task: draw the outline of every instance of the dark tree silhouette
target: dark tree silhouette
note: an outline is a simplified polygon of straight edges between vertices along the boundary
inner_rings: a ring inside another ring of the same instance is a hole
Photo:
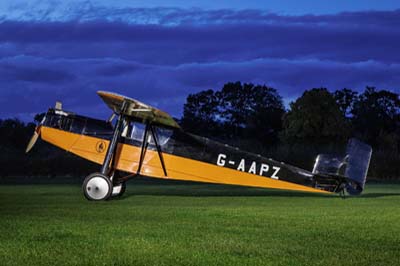
[[[33,132],[35,125],[31,123],[26,124],[21,121],[17,119],[7,119],[0,122],[0,145],[5,148],[10,148],[16,150],[20,150],[24,149],[28,139]]]
[[[305,92],[304,92],[302,96],[290,104],[290,109],[284,118],[284,124],[283,135],[285,139],[290,142],[325,143],[341,141],[347,138],[349,132],[348,131],[344,116],[335,100],[334,96],[324,88],[316,88]]]
[[[278,134],[282,127],[282,117],[285,111],[282,99],[275,89],[263,85],[243,84],[239,82],[225,84],[221,90],[216,92],[209,90],[189,95],[184,106],[184,115],[182,121],[183,127],[189,131],[219,139],[256,139],[261,142],[265,142],[270,143],[276,141]]]
[[[334,92],[334,96],[337,104],[342,112],[346,117],[350,116],[358,97],[358,93],[350,89],[344,88],[345,89],[338,90]]]
[[[203,91],[196,94],[190,94],[187,98],[187,100],[184,106],[183,118],[181,119],[181,123],[183,127],[190,132],[197,134],[202,134],[208,136],[214,134],[220,134],[220,124],[218,120],[218,112],[219,102],[217,98],[212,90],[206,90],[208,91]]]
[[[217,95],[220,100],[222,110],[221,114],[226,127],[231,130],[232,138],[249,138],[256,139],[263,143],[274,143],[277,139],[278,133],[282,127],[282,117],[285,111],[282,98],[275,89],[264,85],[242,84],[237,82],[235,83],[229,83],[225,84],[221,91],[217,92]]]
[[[352,112],[353,118],[352,122],[356,133],[358,137],[369,143],[377,145],[379,141],[379,136],[395,133],[399,133],[400,121],[400,99],[398,94],[385,90],[378,90],[374,87],[367,87],[364,93],[361,94],[355,103]]]

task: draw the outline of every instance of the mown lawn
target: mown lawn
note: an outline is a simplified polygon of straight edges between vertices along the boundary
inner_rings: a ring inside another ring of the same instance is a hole
[[[297,265],[400,265],[400,185],[368,185],[363,196],[343,199],[338,196],[328,196],[268,190],[197,184],[138,184],[128,183],[127,193],[122,199],[105,202],[89,202],[84,199],[79,186],[69,185],[38,185],[0,186],[0,265]]]

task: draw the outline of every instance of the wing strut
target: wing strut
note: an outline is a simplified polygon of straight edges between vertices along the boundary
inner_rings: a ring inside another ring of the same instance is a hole
[[[167,176],[167,173],[163,157],[160,145],[159,146],[158,140],[156,134],[156,133],[153,126],[150,126],[151,131],[157,150],[158,154],[163,170],[165,176]]]
[[[140,156],[138,169],[136,174],[139,175],[142,167],[146,151],[147,151],[148,143],[148,133],[150,125],[151,124],[147,123],[146,124],[145,130],[142,142],[141,151]]]
[[[139,165],[137,170],[136,175],[139,175],[143,164],[144,158],[149,144],[148,137],[150,132],[152,136],[154,140],[155,145],[157,149],[157,151],[162,167],[165,176],[167,176],[167,172],[164,161],[161,148],[158,142],[158,138],[157,137],[156,132],[153,126],[150,122],[147,122],[146,125],[144,135],[142,142],[140,157],[139,161]]]

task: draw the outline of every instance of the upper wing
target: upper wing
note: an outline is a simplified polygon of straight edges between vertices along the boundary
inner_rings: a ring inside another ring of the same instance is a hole
[[[128,106],[124,112],[124,116],[125,115],[164,125],[176,128],[180,127],[174,119],[168,114],[160,110],[140,102],[134,99],[118,94],[110,92],[102,91],[98,91],[97,93],[103,100],[114,112],[119,113],[121,112],[123,102],[127,102]]]

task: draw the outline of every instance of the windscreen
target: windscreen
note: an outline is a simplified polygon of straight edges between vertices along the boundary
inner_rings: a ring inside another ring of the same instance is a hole
[[[343,160],[345,159],[341,156],[334,155],[330,154],[319,154],[316,159],[313,170],[314,175],[315,174],[326,174],[339,175],[343,175],[342,170],[344,166]]]
[[[128,122],[124,127],[121,135],[126,138],[129,139],[141,142],[143,139],[145,131],[145,124],[137,122]],[[169,140],[173,133],[173,130],[157,126],[156,128],[155,126],[155,133],[157,137],[158,143],[160,146],[164,146]],[[150,145],[155,145],[155,143],[151,134],[149,134],[148,140]]]

